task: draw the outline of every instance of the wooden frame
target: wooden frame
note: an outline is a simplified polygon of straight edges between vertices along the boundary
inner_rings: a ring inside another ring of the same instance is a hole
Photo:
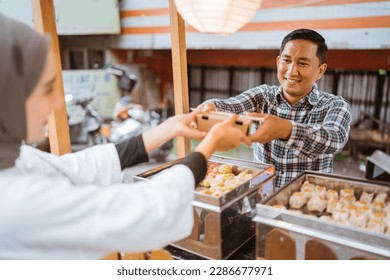
[[[175,110],[175,114],[189,113],[188,79],[187,68],[185,33],[185,23],[182,17],[178,13],[173,0],[169,0],[171,35],[171,48],[172,56],[173,78],[174,98]],[[177,153],[178,159],[187,155],[191,152],[190,140],[183,137],[177,137]]]
[[[50,46],[56,57],[57,69],[55,86],[55,90],[60,91],[64,97],[64,93],[62,75],[62,71],[58,37],[56,26],[55,14],[53,0],[32,0],[33,14],[34,14],[35,30],[42,34],[50,34]],[[52,153],[59,155],[71,152],[71,148],[68,123],[65,101],[63,107],[52,112],[49,118],[48,127],[49,125],[49,134],[50,148]]]

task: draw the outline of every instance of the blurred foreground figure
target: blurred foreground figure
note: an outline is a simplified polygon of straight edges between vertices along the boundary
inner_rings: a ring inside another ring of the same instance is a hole
[[[196,184],[205,176],[207,159],[214,150],[226,150],[236,147],[243,141],[250,145],[250,140],[232,126],[236,116],[213,128],[207,135],[191,127],[195,114],[177,115],[154,128],[122,143],[95,146],[76,153],[59,156],[43,152],[33,147],[44,138],[48,115],[51,111],[64,105],[63,97],[54,90],[56,67],[54,56],[49,49],[49,39],[36,33],[28,27],[0,14],[0,223],[0,259],[97,259],[113,251],[140,252],[159,248],[189,235],[192,229],[193,215],[191,202]],[[192,154],[177,165],[158,174],[152,181],[132,184],[121,184],[121,169],[148,160],[146,153],[177,136],[184,136],[203,140]],[[21,145],[22,141],[28,144]]]

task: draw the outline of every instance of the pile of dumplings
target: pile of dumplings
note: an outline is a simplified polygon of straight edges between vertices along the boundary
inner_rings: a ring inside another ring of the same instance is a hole
[[[363,192],[358,201],[353,189],[349,188],[342,189],[339,191],[332,189],[327,190],[326,188],[318,185],[313,185],[307,181],[302,185],[301,190],[292,194],[289,199],[289,208],[298,210],[306,205],[307,210],[319,214],[321,219],[372,231],[378,233],[382,233],[390,235],[390,201],[386,202],[388,194],[384,193]],[[275,207],[282,208],[286,208],[277,204]]]
[[[254,177],[255,173],[253,169],[246,169],[234,168],[233,166],[225,164],[219,165],[218,163],[210,162],[208,164],[206,177],[200,184],[200,185],[196,190],[202,193],[214,196],[220,196],[232,190],[247,181]]]

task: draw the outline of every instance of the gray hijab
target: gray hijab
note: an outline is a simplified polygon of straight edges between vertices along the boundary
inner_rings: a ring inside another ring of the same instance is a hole
[[[0,13],[0,170],[13,166],[15,161],[19,154],[19,146],[26,136],[26,124],[25,101],[36,85],[40,78],[46,63],[47,54],[49,49],[49,41],[47,37],[38,34],[29,27],[21,23],[11,19]]]

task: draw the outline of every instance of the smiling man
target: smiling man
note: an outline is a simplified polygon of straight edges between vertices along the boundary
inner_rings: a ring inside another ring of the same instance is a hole
[[[288,34],[282,41],[279,55],[276,59],[277,67],[277,75],[281,86],[260,85],[246,91],[235,97],[223,100],[217,99],[211,99],[197,107],[205,111],[217,110],[239,114],[246,113],[251,116],[264,118],[264,122],[259,126],[255,124],[250,138],[253,142],[254,160],[274,165],[276,170],[276,189],[280,188],[306,170],[311,170],[329,173],[333,172],[333,155],[341,151],[347,142],[350,128],[351,116],[351,109],[348,103],[341,97],[318,90],[316,83],[325,73],[327,66],[326,62],[327,48],[325,40],[320,34],[312,30],[304,29],[299,29]]]

